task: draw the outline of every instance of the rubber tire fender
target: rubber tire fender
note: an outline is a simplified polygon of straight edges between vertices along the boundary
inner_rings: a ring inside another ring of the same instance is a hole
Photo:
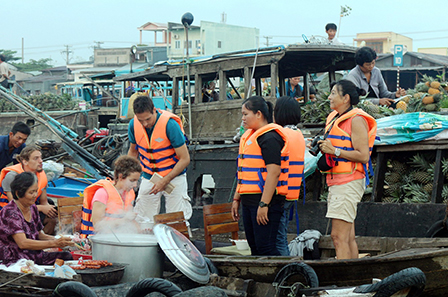
[[[426,276],[420,269],[415,267],[404,269],[387,277],[381,281],[375,284],[365,285],[360,286],[354,289],[353,293],[364,293],[377,292],[373,297],[389,297],[403,289],[411,288],[410,292],[408,293],[407,297],[415,297],[420,296],[424,289],[426,282]]]
[[[211,274],[214,274],[219,275],[218,269],[216,267],[209,258],[205,257],[204,258],[204,259],[206,263]]]
[[[438,220],[440,221],[435,222],[428,230],[425,235],[425,237],[430,238],[441,237],[445,238],[448,237],[448,229],[443,220]]]
[[[302,262],[292,263],[285,266],[278,272],[272,284],[273,286],[277,288],[277,286],[281,284],[290,277],[298,274],[304,277],[307,283],[310,288],[314,288],[319,287],[319,281],[317,275],[312,267]]]
[[[126,295],[126,297],[143,297],[150,293],[157,292],[163,294],[167,297],[172,297],[183,292],[178,286],[171,282],[167,280],[159,278],[148,278],[138,282],[132,286]]]
[[[95,293],[91,288],[84,284],[80,282],[72,281],[69,281],[61,283],[54,289],[52,296],[55,297],[98,297]]]

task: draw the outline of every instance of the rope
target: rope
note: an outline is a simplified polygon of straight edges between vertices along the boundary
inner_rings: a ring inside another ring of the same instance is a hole
[[[127,134],[119,135],[108,136],[96,142],[94,146],[92,151],[92,155],[99,159],[101,159],[105,164],[112,163],[121,153],[123,146],[127,139]]]

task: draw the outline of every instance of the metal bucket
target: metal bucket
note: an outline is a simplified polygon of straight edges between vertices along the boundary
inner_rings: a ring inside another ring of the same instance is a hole
[[[164,253],[160,248],[154,235],[150,234],[115,234],[99,234],[89,237],[92,243],[92,255],[94,260],[106,260],[113,263],[124,263],[129,264],[125,270],[121,283],[132,282],[136,282],[143,279],[151,277],[162,277],[163,271]]]

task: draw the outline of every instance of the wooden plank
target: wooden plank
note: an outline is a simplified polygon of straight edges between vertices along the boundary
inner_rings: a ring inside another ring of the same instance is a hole
[[[168,213],[155,215],[154,217],[154,221],[157,223],[165,223],[179,221],[185,221],[184,215],[182,211],[180,211],[178,212]]]
[[[207,225],[211,225],[225,223],[234,222],[233,218],[231,214],[232,213],[221,213],[223,214],[207,215],[205,219]]]
[[[202,80],[202,76],[198,74],[195,74],[195,98],[194,102],[197,103],[198,103],[202,102],[202,87],[203,83]]]
[[[225,203],[223,204],[218,204],[204,205],[203,207],[203,211],[204,215],[215,214],[226,212],[230,212],[231,211],[232,203]]]
[[[219,225],[215,225],[207,226],[207,232],[210,234],[216,234],[225,233],[234,232],[239,230],[238,222],[234,222],[232,223],[228,223]]]
[[[227,82],[226,73],[224,70],[220,69],[218,73],[219,73],[219,101],[226,101],[227,99]]]
[[[433,188],[431,196],[431,202],[434,203],[442,203],[443,201],[442,192],[444,180],[444,175],[442,171],[442,161],[446,154],[446,150],[440,149],[439,148],[436,152],[436,157],[434,171],[434,175]]]
[[[58,201],[58,207],[70,205],[81,205],[82,207],[84,197],[65,197],[63,198],[59,198]]]
[[[276,62],[271,63],[271,91],[270,95],[273,97],[277,96],[276,95],[276,91],[278,86],[278,79],[277,81],[278,75],[278,61],[274,61]]]
[[[382,152],[378,152],[377,156],[377,160],[374,175],[373,188],[372,193],[371,200],[375,202],[382,202],[385,174],[387,169],[386,158],[386,153]]]
[[[76,206],[72,206],[58,207],[58,212],[62,215],[71,215],[74,211],[78,211],[82,210],[82,206],[80,205]]]

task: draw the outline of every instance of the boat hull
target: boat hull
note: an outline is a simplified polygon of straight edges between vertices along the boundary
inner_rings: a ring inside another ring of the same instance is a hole
[[[447,296],[448,288],[448,249],[418,248],[388,253],[384,255],[348,260],[308,260],[303,262],[311,266],[315,271],[319,279],[320,286],[330,286],[335,285],[339,287],[346,286],[356,286],[371,283],[373,278],[378,278],[382,279],[403,269],[411,267],[416,267],[422,270],[425,274],[427,280],[425,289],[424,296]],[[237,277],[245,279],[253,279],[259,282],[272,283],[275,277],[282,267],[290,263],[302,261],[300,257],[260,257],[252,256],[248,257],[209,255],[210,258],[219,271],[221,275],[226,276]]]

